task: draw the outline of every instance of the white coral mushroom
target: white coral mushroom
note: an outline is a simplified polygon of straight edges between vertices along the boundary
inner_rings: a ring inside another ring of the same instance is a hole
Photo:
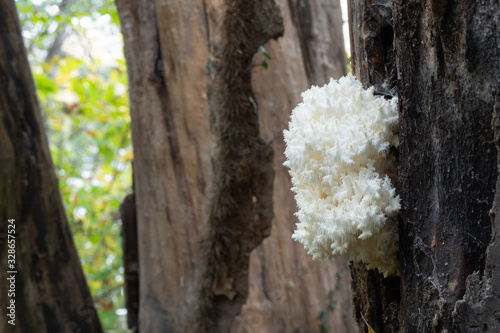
[[[292,238],[302,243],[314,259],[327,259],[340,254],[347,260],[366,263],[369,269],[376,268],[385,275],[399,274],[397,235],[387,218],[395,216],[400,208],[399,199],[386,173],[394,171],[393,158],[389,154],[390,146],[397,146],[399,142],[396,134],[398,121],[397,98],[387,99],[373,95],[373,88],[365,90],[357,79],[350,75],[337,81],[332,80],[322,87],[313,86],[302,94],[303,101],[293,110],[289,127],[284,133],[287,160],[284,165],[289,167],[298,208],[297,214],[299,222]]]

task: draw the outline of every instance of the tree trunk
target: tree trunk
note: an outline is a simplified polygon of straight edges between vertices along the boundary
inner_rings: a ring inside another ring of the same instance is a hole
[[[366,310],[366,304],[378,305],[379,311],[369,311],[367,319],[376,331],[419,332],[498,332],[500,323],[498,291],[500,287],[498,262],[500,244],[495,235],[500,225],[496,213],[498,199],[495,195],[498,172],[497,154],[499,121],[498,114],[500,66],[500,44],[497,27],[500,16],[500,6],[494,2],[426,1],[392,1],[393,19],[387,20],[388,1],[365,1],[361,4],[351,1],[350,11],[353,60],[358,75],[368,85],[376,85],[376,90],[391,94],[392,82],[397,82],[400,116],[400,135],[398,178],[396,182],[402,205],[399,223],[400,246],[402,260],[400,300],[390,295],[395,292],[384,288],[385,281],[362,279],[355,282],[354,289],[356,295],[367,285],[379,284],[382,290],[378,295],[355,300],[357,311]],[[395,58],[387,57],[393,51],[386,49],[392,39],[388,22],[393,22]],[[385,321],[393,316],[399,302],[399,321]],[[353,269],[353,280],[359,278],[358,270]],[[380,86],[379,74],[388,84]]]
[[[482,321],[478,327],[474,323],[478,319],[465,311],[474,306],[467,298],[481,289],[480,280],[486,285],[490,279],[492,256],[499,256],[493,250],[487,258],[486,251],[492,239],[492,226],[495,214],[493,206],[498,175],[496,139],[492,122],[496,100],[500,93],[500,41],[498,31],[500,8],[499,2],[431,1],[416,1],[411,5],[404,1],[394,1],[396,56],[399,78],[398,85],[401,119],[399,178],[401,199],[403,203],[400,225],[401,250],[403,254],[401,316],[406,319],[401,322],[401,332],[412,332],[419,330],[438,332],[458,330],[463,332],[478,331],[497,332],[500,318],[497,310],[482,308],[496,314],[496,330]],[[492,243],[490,250],[499,246]]]
[[[214,71],[213,79],[209,84],[210,125],[214,144],[212,160],[213,171],[207,223],[203,243],[201,267],[202,271],[200,290],[201,294],[198,316],[195,321],[199,326],[196,331],[211,332],[228,332],[234,318],[240,311],[248,296],[248,277],[250,254],[270,233],[273,210],[272,202],[274,171],[272,163],[274,153],[272,147],[260,137],[258,114],[252,87],[252,60],[259,47],[271,39],[283,36],[283,21],[274,1],[243,1],[227,0],[225,7],[212,50],[209,66]]]
[[[3,310],[0,319],[0,332],[98,332],[102,331],[71,235],[45,135],[31,72],[22,40],[20,27],[14,1],[0,0],[0,117],[0,158],[1,162],[0,183],[0,236],[0,264],[2,276],[0,286],[0,305]],[[8,322],[14,318],[6,316],[5,309],[15,303],[15,326]]]
[[[351,61],[353,73],[363,84],[366,88],[374,86],[377,93],[390,95],[395,83],[395,72],[393,54],[393,40],[392,13],[389,1],[380,1],[374,6],[375,1],[369,0],[358,1],[350,0],[349,4],[349,22],[351,50]],[[356,263],[351,266],[352,287],[354,306],[354,315],[362,332],[366,332],[367,328],[362,315],[376,332],[398,332],[398,317],[400,293],[400,277],[385,277],[376,270],[368,270],[363,263]]]
[[[163,2],[117,0],[122,26],[129,77],[134,157],[134,177],[138,224],[140,292],[139,332],[184,332],[193,330],[193,317],[199,310],[199,288],[202,283],[198,275],[206,266],[201,249],[203,229],[209,217],[210,195],[208,189],[214,178],[210,161],[209,105],[206,92],[209,82],[222,71],[209,61],[211,49],[215,57],[224,43],[221,27],[226,7],[218,2],[204,1]],[[337,332],[351,332],[357,330],[351,316],[349,281],[344,261],[313,262],[300,245],[290,240],[296,219],[293,215],[296,209],[288,173],[282,165],[284,148],[282,132],[287,125],[291,109],[300,101],[300,93],[311,85],[308,76],[318,84],[325,83],[327,75],[321,69],[328,69],[328,74],[338,77],[345,72],[345,55],[342,42],[334,42],[335,36],[341,35],[341,17],[338,2],[322,1],[303,1],[311,11],[312,24],[306,29],[291,19],[293,8],[284,0],[278,3],[286,32],[285,37],[263,45],[271,58],[267,71],[260,65],[252,69],[253,102],[258,109],[261,135],[266,142],[271,142],[274,150],[274,217],[270,236],[251,253],[249,265],[249,299],[233,323],[230,331],[243,332],[318,331],[321,324],[320,316],[323,309],[332,315],[325,323]],[[301,31],[313,53],[313,63],[320,69],[313,75],[307,71],[298,35]],[[329,292],[333,290],[338,309],[328,312]],[[259,51],[252,62],[260,63],[267,58]],[[211,97],[219,89],[216,81],[211,83]],[[242,102],[255,108],[247,95]],[[239,305],[231,304],[229,311],[234,313]],[[341,49],[331,50],[331,43]]]

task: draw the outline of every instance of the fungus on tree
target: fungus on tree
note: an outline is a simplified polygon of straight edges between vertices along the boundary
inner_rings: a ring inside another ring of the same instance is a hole
[[[360,81],[350,75],[336,81],[332,79],[324,87],[313,86],[302,94],[303,101],[292,112],[289,129],[284,131],[286,161],[284,165],[289,168],[298,209],[297,215],[299,222],[292,238],[302,243],[314,259],[328,259],[338,255],[355,262],[363,262],[371,269],[377,269],[386,276],[399,274],[398,247],[398,235],[390,220],[400,209],[399,199],[388,175],[395,173],[395,158],[390,152],[390,147],[398,145],[397,127],[398,123],[397,98],[387,99],[373,94],[373,88],[364,90]]]

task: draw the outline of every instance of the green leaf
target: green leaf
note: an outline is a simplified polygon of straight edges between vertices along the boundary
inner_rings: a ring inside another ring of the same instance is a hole
[[[261,63],[262,67],[264,67],[267,71],[268,67],[268,63],[265,61]]]
[[[115,156],[113,150],[106,146],[107,147],[102,147],[100,148],[100,152],[104,158],[105,163],[110,164],[113,160]]]
[[[93,234],[88,237],[90,238],[88,238],[91,243],[95,245],[96,244],[100,241],[101,237],[101,236],[97,234]]]
[[[258,51],[262,52],[265,57],[269,60],[271,60],[271,57],[267,52],[261,44],[258,49]]]
[[[51,94],[52,93],[56,93],[58,89],[53,80],[48,77],[48,76],[44,74],[34,73],[33,75],[36,85],[38,92],[42,94],[43,95]]]
[[[257,105],[255,101],[252,96],[249,96],[249,100],[252,105],[256,111],[258,109]]]
[[[322,312],[321,310],[321,322],[323,323],[327,321],[329,317],[329,315],[327,311],[323,310]]]

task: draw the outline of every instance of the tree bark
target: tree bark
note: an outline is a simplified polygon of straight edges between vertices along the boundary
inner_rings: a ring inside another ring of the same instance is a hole
[[[213,179],[210,158],[209,106],[206,92],[210,77],[217,73],[209,60],[211,47],[221,47],[221,24],[225,7],[216,1],[196,1],[170,2],[164,6],[162,2],[117,0],[122,25],[129,76],[134,162],[135,193],[137,209],[139,245],[140,300],[139,323],[141,332],[185,332],[193,329],[193,315],[198,311],[200,282],[197,275],[203,269],[201,247],[202,231],[209,214],[209,184]],[[271,58],[266,71],[262,66],[253,66],[252,83],[255,103],[258,108],[261,137],[273,145],[275,174],[273,199],[275,208],[270,236],[251,253],[249,267],[249,298],[231,327],[231,332],[319,331],[321,311],[328,308],[330,291],[335,291],[337,306],[326,323],[337,332],[354,332],[356,328],[351,314],[349,281],[344,261],[313,262],[300,245],[290,240],[296,220],[293,214],[296,210],[287,169],[282,166],[284,147],[282,133],[289,119],[290,112],[300,100],[300,95],[310,84],[297,33],[301,27],[293,23],[288,1],[278,1],[286,32],[284,38],[263,45]],[[342,42],[337,42],[341,50],[330,51],[331,31],[321,27],[341,29],[340,6],[326,1],[308,1],[320,18],[311,13],[314,32],[308,44],[316,50],[314,62],[337,78],[344,73],[345,54]],[[260,51],[253,59],[254,64],[260,64],[265,58]],[[327,75],[320,71],[314,77],[325,79],[314,83],[325,83]]]
[[[220,27],[220,36],[216,38],[219,42],[212,45],[211,60],[208,66],[214,69],[213,82],[209,83],[210,126],[214,144],[212,162],[213,172],[206,234],[203,237],[202,281],[200,290],[202,303],[196,321],[199,326],[197,331],[210,332],[228,332],[234,318],[240,311],[248,296],[248,277],[250,252],[256,247],[270,234],[273,207],[272,202],[274,171],[272,163],[274,150],[260,136],[258,114],[252,87],[252,60],[259,47],[271,39],[276,39],[283,35],[283,24],[281,16],[274,1],[256,0],[243,2],[232,0],[227,0]]]
[[[120,217],[122,221],[122,242],[125,282],[124,288],[125,304],[127,311],[127,320],[128,326],[134,333],[138,332],[139,295],[139,275],[138,248],[137,225],[135,198],[134,194],[129,194],[124,199],[120,206]]]
[[[492,243],[487,257],[487,250],[492,238],[496,182],[498,177],[496,138],[492,123],[496,101],[500,93],[500,43],[497,26],[500,18],[500,6],[498,2],[432,1],[395,1],[393,5],[400,108],[400,154],[399,171],[402,206],[400,229],[401,250],[403,255],[401,315],[401,332],[427,331],[496,332],[497,330],[467,313],[474,305],[473,297],[479,290],[488,291],[479,284],[497,281],[491,278],[493,258],[498,255],[497,246]],[[497,319],[496,328],[500,319],[497,308],[495,315]],[[498,295],[492,298],[498,303]]]
[[[390,40],[388,27],[384,32],[384,15],[373,14],[373,9],[386,11],[388,1],[351,2],[350,12],[353,56],[356,72],[366,84],[378,85],[377,75],[381,72],[383,80],[382,93],[391,94],[392,82],[396,82],[400,114],[400,138],[397,188],[402,204],[399,220],[400,245],[402,260],[400,300],[393,298],[394,307],[384,306],[392,291],[382,289],[385,283],[365,276],[354,285],[355,294],[360,291],[360,286],[380,284],[382,293],[356,301],[356,309],[366,309],[366,304],[380,304],[381,311],[368,313],[367,321],[377,330],[404,332],[497,332],[499,328],[498,268],[499,246],[496,236],[499,224],[496,212],[498,201],[496,195],[498,172],[498,113],[500,65],[500,47],[497,25],[500,15],[500,5],[494,2],[428,1],[396,1],[392,2],[395,60],[386,57],[392,51],[384,49]],[[391,316],[399,302],[399,320],[386,325],[385,318]],[[353,280],[360,277],[356,267],[353,271]],[[386,67],[397,68],[397,77]],[[377,47],[377,36],[382,37]]]
[[[2,269],[0,306],[3,310],[0,319],[0,332],[102,332],[101,328],[70,232],[41,117],[33,79],[22,40],[20,27],[14,1],[0,0],[0,117],[0,159],[1,163],[0,174],[0,236],[0,265]],[[15,300],[15,326],[8,323],[9,318],[4,313],[11,300]],[[12,249],[13,240],[11,230],[15,231],[15,263],[8,262],[8,249]],[[18,271],[7,275],[16,277],[8,283],[4,274],[7,271]],[[15,297],[7,297],[9,290],[14,290]],[[9,218],[16,220],[12,224],[8,223]],[[7,225],[16,225],[13,229]]]
[[[393,46],[392,12],[390,6],[390,1],[374,1],[370,0],[358,1],[350,0],[349,4],[349,22],[351,50],[351,61],[353,73],[363,84],[366,88],[374,86],[376,93],[385,95],[390,98],[396,81]],[[385,277],[376,270],[368,270],[364,264],[356,263],[351,266],[351,275],[355,317],[362,332],[367,332],[366,322],[362,319],[362,315],[376,332],[398,332],[398,318],[400,294],[400,277]]]
[[[342,27],[343,23],[342,14],[339,0],[330,1],[326,0],[306,1],[308,0],[288,0],[288,6],[299,43],[306,75],[311,85],[322,85],[328,82],[331,77],[338,79],[347,74],[347,62],[345,51]]]

